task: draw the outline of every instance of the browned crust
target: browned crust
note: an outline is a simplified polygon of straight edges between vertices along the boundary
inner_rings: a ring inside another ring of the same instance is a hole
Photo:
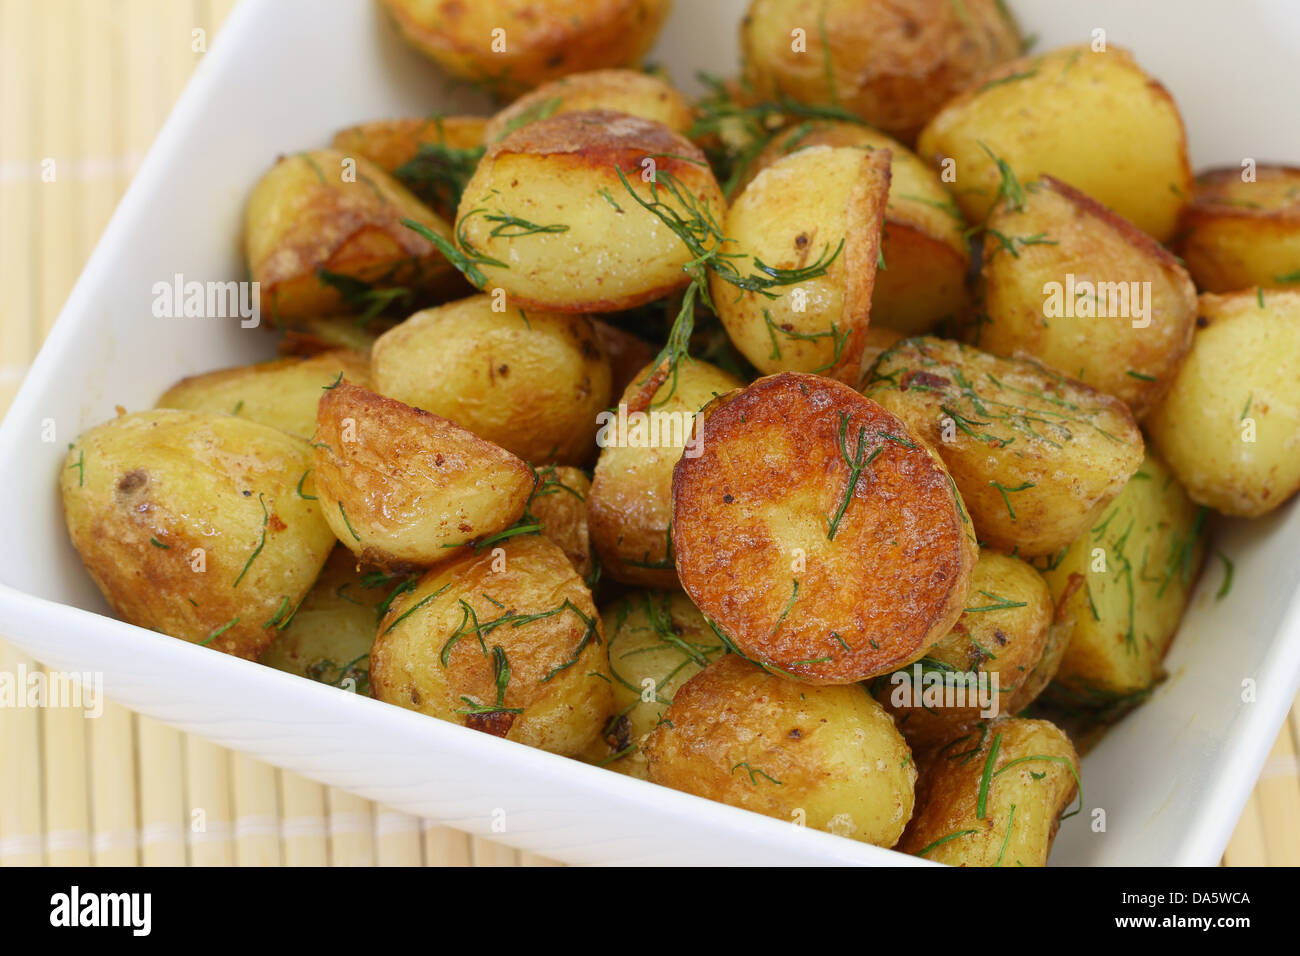
[[[882,238],[882,229],[890,185],[892,152],[888,150],[876,150],[864,153],[862,173],[856,181],[849,199],[848,216],[846,224],[844,306],[840,320],[852,322],[849,333],[839,359],[829,371],[828,376],[853,386],[859,380],[862,353],[865,347]]]
[[[508,154],[545,156],[572,155],[590,165],[607,166],[614,161],[627,172],[640,172],[640,161],[648,156],[656,158],[659,168],[680,176],[687,170],[695,172],[708,168],[707,157],[694,143],[659,122],[610,110],[582,110],[557,114],[528,124],[488,147],[485,160]]]
[[[1179,261],[1168,249],[1128,220],[1081,191],[1050,175],[1044,174],[1038,181],[1079,208],[1083,212],[1100,220],[1120,234],[1123,239],[1140,250],[1145,255],[1154,259],[1166,270],[1180,275],[1186,284],[1188,293],[1194,296],[1195,289],[1188,274]]]
[[[1274,208],[1247,206],[1225,200],[1220,185],[1231,181],[1238,182],[1242,171],[1240,167],[1217,167],[1200,173],[1195,180],[1195,191],[1190,203],[1184,208],[1180,225],[1180,233],[1198,226],[1226,219],[1260,221],[1290,225],[1300,224],[1300,201],[1291,205]],[[1256,182],[1267,179],[1293,179],[1300,187],[1300,167],[1278,164],[1256,164]]]

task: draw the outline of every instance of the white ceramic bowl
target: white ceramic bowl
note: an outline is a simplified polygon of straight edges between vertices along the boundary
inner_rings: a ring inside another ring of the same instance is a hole
[[[151,287],[177,273],[199,280],[241,278],[239,239],[243,198],[278,153],[324,144],[339,127],[381,116],[421,115],[453,105],[438,71],[403,46],[371,0],[246,0],[229,19],[165,126],[93,255],[0,430],[0,530],[0,633],[56,669],[103,672],[106,694],[131,708],[309,777],[531,851],[572,862],[693,864],[916,863],[914,859],[626,778],[220,654],[113,620],[67,540],[55,481],[68,440],[123,407],[146,408],[179,376],[270,356],[273,337],[217,319],[154,319]],[[1084,813],[1063,825],[1053,856],[1055,864],[1211,864],[1217,861],[1293,698],[1300,673],[1300,509],[1294,503],[1266,521],[1218,525],[1215,543],[1236,562],[1236,585],[1222,602],[1214,599],[1222,570],[1212,559],[1167,663],[1172,676],[1083,761]],[[1025,1],[1013,4],[1027,33],[1039,33],[1039,49],[1086,40],[1098,26],[1170,87],[1184,112],[1195,166],[1239,163],[1243,157],[1300,163],[1300,124],[1295,123],[1300,9],[1284,0],[1225,3],[1208,0]],[[735,28],[745,0],[680,0],[653,56],[683,82],[699,68],[722,74],[736,61]],[[1090,828],[1096,807],[1106,810],[1106,832]],[[1242,703],[1244,680],[1257,684],[1255,701]],[[56,441],[42,441],[49,420],[57,427]],[[1081,128],[1080,149],[1095,147]]]

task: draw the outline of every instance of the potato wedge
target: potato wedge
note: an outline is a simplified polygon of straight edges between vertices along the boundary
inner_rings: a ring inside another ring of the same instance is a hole
[[[816,684],[849,683],[884,674],[921,657],[951,629],[961,615],[977,550],[956,488],[939,459],[914,439],[903,421],[849,387],[818,376],[780,372],[714,403],[703,423],[701,456],[681,459],[674,470],[672,537],[681,584],[699,607],[744,655],[785,675]]]
[[[541,533],[561,548],[585,582],[594,588],[596,568],[589,533],[587,498],[590,493],[591,483],[585,473],[576,468],[552,465],[538,470],[538,482],[526,506],[526,514],[531,515],[541,527]]]
[[[1055,553],[1088,528],[1138,467],[1143,453],[1142,436],[1124,403],[1029,360],[1005,358],[954,342],[918,336],[904,341],[880,356],[865,380],[862,391],[903,420],[910,430],[932,446],[946,464],[969,512],[981,543],[1026,557]]]
[[[1022,183],[1050,174],[1092,197],[1162,243],[1174,236],[1180,211],[1193,189],[1183,124],[1177,107],[1167,90],[1142,70],[1127,51],[1111,46],[1098,53],[1085,45],[1022,58],[991,71],[982,82],[953,98],[932,118],[917,140],[917,154],[938,166],[948,160],[955,175],[954,196],[969,221],[982,222],[1005,188],[1000,159]],[[1106,144],[1104,150],[1084,147],[1083,142]]]
[[[887,714],[860,685],[812,687],[771,675],[734,654],[726,654],[680,686],[662,721],[646,738],[643,746],[650,781],[793,823],[880,846],[891,846],[898,840],[912,812],[916,772],[909,749]]]
[[[974,344],[999,354],[1025,353],[1127,403],[1139,421],[1166,390],[1191,346],[1196,314],[1196,290],[1186,270],[1164,248],[1134,226],[1061,181],[1049,176],[1026,187],[1023,201],[999,203],[989,216],[980,281],[981,316],[974,328]]]
[[[162,409],[121,415],[82,434],[70,449],[59,480],[69,534],[89,573],[116,614],[125,621],[243,658],[257,658],[307,593],[335,543],[312,492],[308,442],[271,427],[229,415]]]
[[[335,536],[361,560],[391,570],[411,570],[449,558],[452,548],[505,530],[521,516],[535,482],[533,472],[523,461],[450,421],[344,381],[322,394],[312,449],[312,466],[321,509]]]
[[[1229,515],[1256,517],[1276,509],[1300,489],[1300,291],[1250,290],[1227,295],[1202,294],[1192,350],[1167,393],[1147,421],[1151,441],[1194,501]]]
[[[378,699],[480,731],[559,754],[579,756],[597,742],[613,708],[601,622],[587,590],[561,549],[538,534],[511,537],[491,551],[467,552],[428,571],[413,589],[398,596],[381,622],[371,655],[371,692]]]
[[[371,354],[376,392],[444,417],[532,463],[585,464],[594,457],[597,412],[609,406],[611,371],[591,324],[585,316],[520,310],[484,293],[417,313],[378,339]]]

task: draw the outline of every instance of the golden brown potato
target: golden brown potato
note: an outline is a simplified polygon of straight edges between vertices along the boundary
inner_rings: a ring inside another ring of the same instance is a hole
[[[609,110],[658,122],[678,133],[685,134],[691,125],[693,117],[692,110],[682,95],[664,79],[637,70],[621,69],[605,69],[572,74],[550,82],[517,99],[490,119],[483,132],[483,142],[492,143],[528,124],[552,115],[583,110]]]
[[[1074,630],[1051,688],[1051,698],[1075,711],[1116,711],[1116,704],[1136,703],[1163,677],[1161,663],[1172,641],[1203,564],[1205,511],[1192,503],[1166,466],[1149,451],[1142,465],[1093,527],[1061,554],[1037,561],[1054,595],[1075,619]]]
[[[650,588],[674,588],[678,583],[671,547],[672,494],[673,468],[692,439],[695,413],[716,397],[744,385],[739,379],[701,359],[681,362],[676,375],[657,389],[651,401],[640,401],[641,383],[647,381],[653,367],[645,367],[621,397],[617,414],[626,411],[627,428],[621,426],[619,417],[604,424],[596,439],[601,447],[588,500],[591,535],[605,575],[618,581]],[[658,413],[656,419],[644,418],[641,432],[633,430],[633,412]]]
[[[448,225],[381,169],[362,157],[350,157],[333,150],[319,150],[282,157],[252,190],[245,211],[245,254],[253,280],[260,283],[261,315],[277,325],[303,318],[347,311],[365,313],[388,304],[398,295],[415,296],[452,281],[452,268],[430,240],[402,224],[403,218],[413,220],[439,236],[450,237]]]
[[[938,166],[946,162],[955,177],[953,193],[967,219],[979,223],[1008,188],[1008,171],[1024,183],[1049,174],[1073,186],[1163,243],[1173,237],[1180,210],[1193,189],[1184,129],[1176,104],[1165,88],[1144,72],[1127,51],[1111,46],[1103,53],[1081,45],[1013,61],[987,74],[983,83],[953,98],[934,116],[918,139],[917,154]],[[1082,135],[1090,143],[1105,144],[1105,148],[1080,148]]]
[[[587,499],[592,484],[583,472],[576,468],[551,465],[538,471],[537,484],[527,504],[526,514],[532,516],[541,527],[541,533],[561,548],[584,580],[594,587],[594,563],[589,533]]]
[[[368,385],[369,363],[366,354],[348,350],[336,350],[305,358],[286,358],[210,372],[185,378],[166,391],[157,403],[157,407],[230,414],[279,429],[309,440],[315,429],[317,407],[323,389],[343,377],[362,386]]]
[[[912,142],[920,129],[939,108],[989,68],[1020,53],[1020,32],[998,0],[830,0],[813,6],[802,0],[753,0],[741,27],[741,44],[747,78],[759,95],[769,98],[786,96],[811,105],[839,105],[905,142]]]
[[[378,339],[372,353],[373,377],[377,392],[444,417],[532,463],[587,463],[593,457],[596,414],[610,404],[610,368],[590,322],[585,316],[507,308],[504,299],[482,294],[417,313]]]
[[[643,743],[649,779],[653,782],[801,825],[889,848],[897,842],[912,812],[916,772],[908,746],[885,712],[861,686],[813,687],[772,675],[730,653],[713,662],[678,690],[662,721]]]
[[[674,471],[672,537],[681,584],[699,607],[744,655],[787,676],[817,684],[848,683],[887,673],[922,656],[952,628],[962,612],[977,551],[957,490],[939,459],[914,439],[903,421],[849,387],[818,376],[780,372],[714,403],[704,420],[701,456],[681,459]]]
[[[121,415],[84,433],[71,448],[59,478],[68,532],[88,571],[116,614],[125,621],[243,658],[257,658],[308,591],[335,543],[311,489],[308,442],[274,428],[229,415],[177,410],[154,410]]]
[[[1006,718],[982,726],[930,755],[918,755],[920,778],[916,791],[916,810],[897,849],[937,862],[958,866],[1044,866],[1061,820],[1078,812],[1064,813],[1079,792],[1078,757],[1067,735],[1047,721]]]
[[[863,352],[861,360],[859,382],[863,380],[881,354],[887,351],[899,342],[905,337],[903,333],[890,328],[871,326],[867,330]]]
[[[526,463],[448,420],[343,381],[322,394],[312,449],[312,466],[322,511],[334,534],[361,560],[386,568],[406,570],[431,565],[448,557],[454,547],[504,531],[521,516],[534,485],[534,475]]]
[[[340,350],[346,350],[364,353],[367,363],[370,351],[377,337],[395,324],[392,320],[376,316],[367,320],[364,316],[341,315],[337,316],[321,316],[296,320],[285,332],[278,345],[280,356],[305,358]]]
[[[1185,269],[1163,247],[1129,223],[1076,190],[1049,176],[1026,188],[1023,200],[998,204],[990,215],[986,232],[981,279],[982,316],[974,328],[974,343],[998,354],[1025,353],[1127,403],[1139,421],[1166,390],[1191,345],[1196,313],[1196,291]]]
[[[1256,517],[1277,508],[1300,489],[1300,291],[1250,290],[1227,295],[1202,294],[1192,350],[1167,393],[1147,421],[1151,441],[1194,501],[1230,515]]]
[[[572,312],[611,312],[658,299],[688,283],[685,264],[718,245],[717,224],[724,208],[723,198],[703,153],[688,140],[659,123],[610,111],[591,110],[566,113],[535,121],[491,145],[464,191],[455,234],[469,279],[481,289],[504,288],[514,306]],[[701,249],[692,249],[648,207],[659,205],[663,215],[683,219],[711,233],[691,236]]]
[[[551,752],[577,757],[597,742],[613,707],[601,624],[588,591],[560,548],[538,534],[510,537],[491,551],[467,552],[428,571],[415,588],[398,596],[382,621],[371,655],[371,694],[380,700]]]
[[[592,318],[591,323],[602,352],[607,356],[611,371],[611,394],[620,395],[635,381],[637,375],[655,358],[656,349],[643,339],[612,324]]]
[[[984,548],[972,573],[966,608],[950,632],[933,646],[921,661],[870,682],[872,693],[893,716],[912,747],[923,749],[946,742],[983,719],[1018,714],[1031,703],[1047,682],[1028,680],[1046,650],[1055,609],[1047,583],[1032,566],[1018,559]]]
[[[727,254],[740,256],[732,267],[743,277],[766,269],[785,270],[786,281],[775,290],[759,291],[737,288],[716,270],[709,272],[711,298],[733,344],[760,372],[790,371],[825,373],[853,384],[857,379],[879,258],[882,224],[890,180],[888,152],[818,145],[779,159],[752,180],[727,212],[724,228]]]
[[[1026,557],[1053,553],[1079,536],[1120,490],[1142,461],[1143,438],[1124,403],[1029,360],[1004,358],[958,343],[925,336],[904,340],[880,356],[863,384],[863,392],[899,417],[940,455],[953,476],[982,543]]]
[[[407,41],[454,76],[466,79],[499,97],[513,97],[533,87],[571,73],[602,68],[636,66],[653,44],[670,7],[670,0],[548,0],[542,4],[528,0],[381,0]]]
[[[1225,293],[1253,287],[1284,288],[1300,285],[1300,168],[1274,165],[1256,166],[1253,181],[1242,180],[1245,172],[1240,166],[1211,170],[1197,177],[1192,201],[1184,208],[1180,224],[1178,248],[1198,288],[1206,292]]]
[[[647,780],[646,757],[641,749],[641,740],[659,725],[678,688],[727,650],[698,609],[680,592],[637,591],[627,595],[602,613],[608,644],[609,673],[613,682],[614,717],[607,729],[608,751],[603,760],[611,769]]]

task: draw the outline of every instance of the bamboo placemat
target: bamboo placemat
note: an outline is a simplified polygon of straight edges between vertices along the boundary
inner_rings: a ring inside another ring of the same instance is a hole
[[[540,865],[548,861],[447,829],[300,778],[109,704],[100,719],[86,721],[76,709],[0,708],[0,864],[381,865]],[[7,406],[131,177],[202,53],[193,51],[197,29],[208,45],[236,0],[0,0],[0,288],[6,292],[0,324],[0,412]],[[1228,865],[1300,865],[1300,702],[1283,728],[1223,860]],[[17,650],[0,642],[0,672],[39,666]],[[54,184],[42,181],[42,162],[53,159],[57,173]]]

